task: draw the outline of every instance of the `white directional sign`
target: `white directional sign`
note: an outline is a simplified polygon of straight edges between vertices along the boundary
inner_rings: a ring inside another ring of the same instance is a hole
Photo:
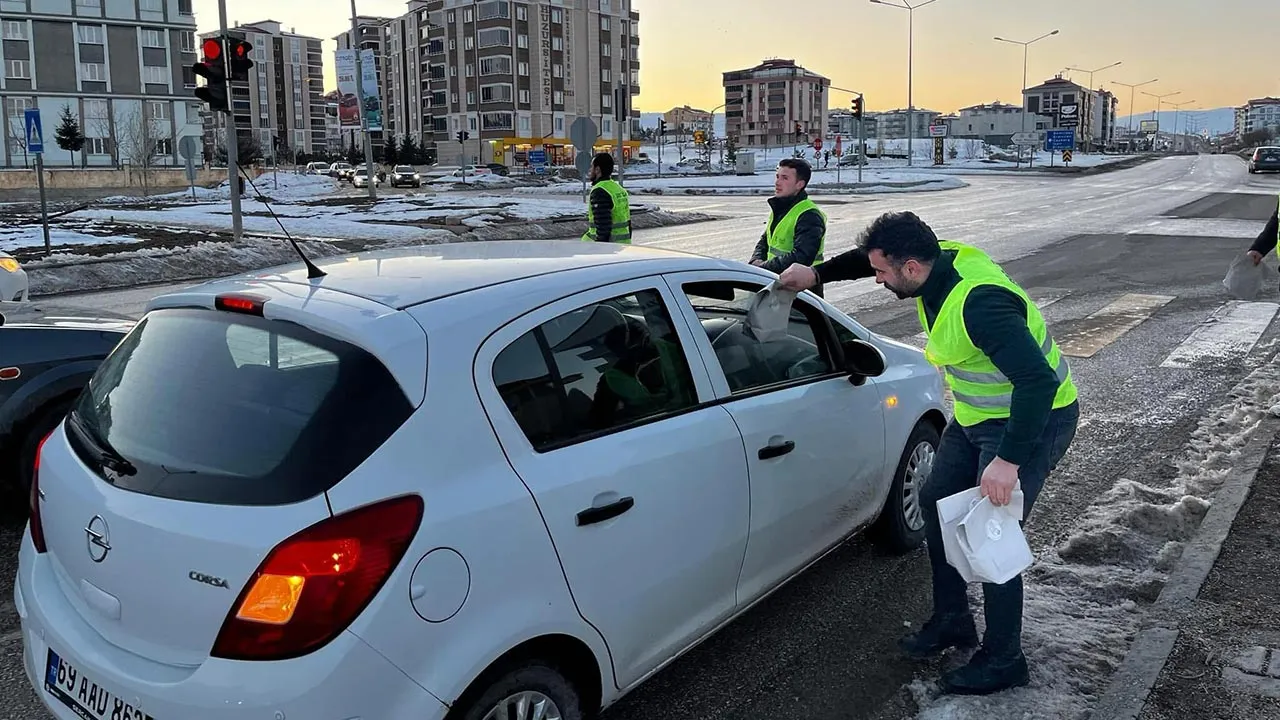
[[[929,125],[930,136],[936,138],[947,137],[948,133],[948,126],[944,124]]]
[[[1025,146],[1038,146],[1044,142],[1044,131],[1031,131],[1015,133],[1012,136],[1012,141],[1014,145]]]

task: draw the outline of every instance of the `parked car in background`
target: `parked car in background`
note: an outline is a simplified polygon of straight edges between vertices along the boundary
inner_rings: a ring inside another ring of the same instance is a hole
[[[324,162],[311,162],[306,166],[305,174],[310,175],[329,175],[329,164]]]
[[[413,167],[408,165],[397,165],[394,168],[390,178],[390,187],[396,187],[403,186],[416,188],[421,187],[421,177],[417,170]]]
[[[0,302],[26,302],[29,297],[29,281],[26,273],[19,262],[10,255],[0,249]]]
[[[40,440],[56,426],[97,367],[133,326],[129,320],[44,317],[37,320],[10,322],[0,313],[0,478],[8,486],[25,492],[30,486],[35,455]]]
[[[350,163],[344,162],[338,162],[330,166],[329,173],[331,176],[341,180],[349,180],[354,171],[353,167]]]
[[[492,174],[493,171],[488,166],[482,166],[466,165],[451,172],[445,177],[466,177],[480,175]]]
[[[509,176],[509,169],[506,165],[498,163],[488,163],[485,167],[489,169],[492,173],[503,176]]]
[[[1248,170],[1250,174],[1262,172],[1280,172],[1280,147],[1268,146],[1255,148],[1248,162]]]
[[[367,187],[370,179],[368,168],[363,165],[355,169],[352,179],[352,183],[353,187],[360,188]],[[381,184],[384,175],[380,172],[376,172],[373,177],[373,181],[375,185]]]
[[[61,718],[105,717],[84,707],[94,698],[119,699],[127,717],[210,720],[232,717],[583,720],[619,698],[864,528],[896,553],[920,546],[924,533],[921,494],[945,421],[941,378],[919,350],[877,335],[811,292],[795,298],[787,334],[761,343],[746,328],[748,307],[777,276],[743,263],[634,245],[512,240],[434,245],[361,253],[316,262],[326,274],[312,279],[300,264],[229,278],[162,295],[98,370],[63,422],[38,445],[30,524],[22,539],[14,600],[21,620],[23,664],[38,696]]]

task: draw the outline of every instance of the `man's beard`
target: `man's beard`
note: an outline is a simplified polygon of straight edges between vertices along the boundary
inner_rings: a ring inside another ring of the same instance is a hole
[[[894,286],[887,283],[883,283],[885,288],[894,293],[900,300],[909,298],[914,295],[914,291],[907,291],[901,290]]]

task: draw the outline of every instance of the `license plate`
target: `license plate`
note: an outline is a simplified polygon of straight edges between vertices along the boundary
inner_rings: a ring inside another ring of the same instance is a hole
[[[46,691],[72,710],[78,716],[87,720],[154,720],[151,716],[125,702],[87,677],[53,650],[49,649],[47,655],[45,686]]]

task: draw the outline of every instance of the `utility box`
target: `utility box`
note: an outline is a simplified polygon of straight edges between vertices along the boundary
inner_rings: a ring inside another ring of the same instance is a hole
[[[754,175],[756,172],[755,153],[738,151],[736,155],[735,172],[736,175]]]

